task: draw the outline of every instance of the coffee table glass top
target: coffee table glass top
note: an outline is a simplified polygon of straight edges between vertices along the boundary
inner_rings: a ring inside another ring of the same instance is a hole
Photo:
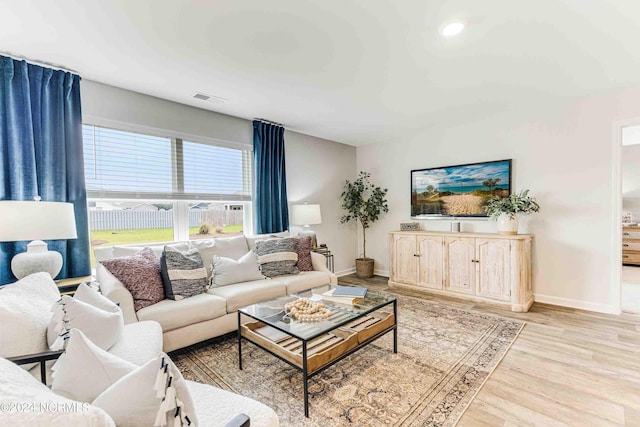
[[[341,326],[355,319],[377,310],[394,302],[397,298],[369,291],[364,298],[357,300],[355,304],[342,304],[322,299],[322,294],[336,287],[335,285],[324,285],[315,288],[241,308],[238,311],[266,324],[274,327],[298,339],[308,340]],[[331,316],[323,320],[312,322],[303,322],[290,319],[285,313],[284,305],[299,298],[306,298],[322,303],[333,312]]]

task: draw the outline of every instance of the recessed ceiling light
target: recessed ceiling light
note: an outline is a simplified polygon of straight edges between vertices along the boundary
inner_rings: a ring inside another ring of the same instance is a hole
[[[462,22],[454,22],[448,24],[442,28],[441,33],[443,36],[448,37],[454,36],[462,32],[465,26]]]

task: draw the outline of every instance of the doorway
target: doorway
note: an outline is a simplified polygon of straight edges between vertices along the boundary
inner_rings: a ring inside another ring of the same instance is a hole
[[[623,312],[634,313],[640,313],[640,125],[628,126],[622,128],[621,167],[622,201],[622,260],[621,283],[621,308]]]

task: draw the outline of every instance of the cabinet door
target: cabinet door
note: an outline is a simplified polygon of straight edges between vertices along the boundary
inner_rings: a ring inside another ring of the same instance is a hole
[[[402,283],[416,285],[416,272],[417,267],[416,236],[410,235],[394,235],[393,246],[394,246],[393,267],[393,280]]]
[[[478,263],[477,278],[477,286],[476,293],[480,296],[493,299],[506,300],[510,300],[510,240],[505,240],[476,238],[476,251]]]
[[[451,291],[469,294],[475,294],[475,273],[476,271],[474,238],[454,237],[444,237],[444,256],[445,264],[444,268],[445,278],[445,289]]]
[[[417,240],[418,256],[418,278],[417,285],[434,289],[443,289],[443,236],[419,236]]]

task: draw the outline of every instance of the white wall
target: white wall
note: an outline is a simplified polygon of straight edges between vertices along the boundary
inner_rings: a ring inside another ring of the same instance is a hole
[[[357,252],[357,241],[355,227],[340,224],[341,204],[339,199],[345,180],[354,180],[356,172],[356,151],[355,147],[329,141],[298,133],[286,131],[285,136],[288,198],[291,204],[300,204],[305,202],[321,204],[322,224],[311,226],[318,238],[318,243],[326,243],[334,255],[335,270],[337,274],[352,272]],[[303,228],[292,226],[291,230],[294,235]]]
[[[628,90],[580,99],[561,105],[551,105],[544,112],[507,114],[489,120],[447,128],[431,128],[408,140],[358,147],[358,169],[370,171],[375,183],[389,188],[390,211],[383,220],[374,225],[368,236],[367,252],[377,260],[376,268],[383,273],[389,269],[388,232],[399,228],[399,222],[410,221],[410,192],[409,171],[413,169],[512,158],[515,190],[530,189],[541,205],[541,212],[522,221],[520,233],[534,233],[534,292],[538,301],[605,312],[617,312],[618,284],[612,282],[612,270],[621,268],[612,258],[615,242],[612,233],[616,224],[613,213],[614,189],[612,128],[614,121],[640,117],[640,87]],[[463,221],[463,231],[495,232],[495,223],[485,221]],[[425,229],[448,229],[450,221],[426,220],[420,222]]]
[[[163,136],[183,135],[205,140],[213,140],[234,145],[252,146],[253,130],[251,121],[196,108],[83,79],[81,88],[84,120],[93,124],[114,127],[125,127],[133,130],[153,132],[160,131]],[[323,223],[313,227],[316,231],[320,242],[327,244],[333,253],[336,272],[352,269],[356,255],[356,233],[354,229],[341,226],[338,221],[340,205],[339,198],[344,181],[355,177],[356,161],[356,149],[350,146],[293,132],[285,131],[285,138],[288,197],[291,203],[308,201],[321,204]],[[292,226],[292,233],[296,235],[297,229]]]
[[[633,218],[633,222],[640,222],[640,145],[627,145],[622,147],[621,158],[622,156],[622,185],[623,207],[623,211],[632,212]],[[626,138],[625,134],[622,138]]]

